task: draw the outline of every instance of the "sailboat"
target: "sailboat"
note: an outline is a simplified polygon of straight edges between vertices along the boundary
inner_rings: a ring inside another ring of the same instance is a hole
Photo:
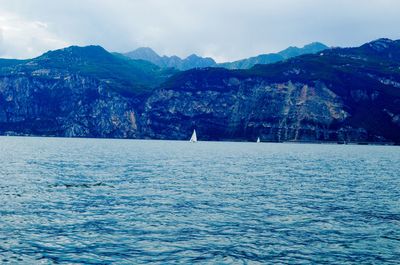
[[[197,142],[197,138],[196,131],[194,130],[192,135],[190,139],[190,142]]]
[[[257,140],[257,143],[260,143],[260,138],[258,136]]]

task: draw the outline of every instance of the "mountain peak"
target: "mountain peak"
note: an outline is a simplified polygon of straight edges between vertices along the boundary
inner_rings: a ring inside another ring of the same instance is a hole
[[[206,67],[213,66],[217,63],[211,58],[204,58],[197,55],[193,54],[183,59],[175,55],[171,56],[165,56],[167,55],[162,56],[158,55],[155,51],[150,48],[146,47],[142,47],[130,52],[124,54],[131,59],[139,59],[148,61],[160,67],[165,68],[175,68],[181,70],[186,70],[199,67]]]
[[[66,58],[71,59],[78,58],[82,58],[99,59],[110,58],[111,54],[102,47],[97,45],[91,45],[87,46],[70,46],[62,49],[50,51],[47,52],[35,59],[37,59],[44,60],[52,58],[59,58],[57,59]]]
[[[312,42],[312,43],[305,45],[301,48],[294,46],[289,47],[286,49],[279,52],[278,54],[282,56],[286,59],[297,56],[305,54],[309,54],[316,53],[329,48],[328,46],[319,42]]]
[[[212,58],[206,57],[201,57],[195,54],[192,54],[182,61],[182,65],[181,68],[186,70],[194,68],[202,68],[214,66],[216,65],[216,63]]]
[[[144,60],[152,63],[161,67],[163,67],[163,57],[162,57],[159,55],[152,49],[148,47],[140,47],[130,52],[123,54],[126,56],[132,59],[137,60]]]
[[[100,52],[107,51],[104,48],[98,45],[91,45],[83,46],[74,45],[67,47],[66,47],[59,50],[66,51],[96,51]]]
[[[395,42],[394,40],[387,38],[381,38],[374,40],[368,43],[391,43]]]
[[[98,45],[79,46],[74,45],[65,48],[53,51],[49,51],[50,53],[53,52],[62,52],[72,54],[84,54],[91,53],[89,54],[100,53],[108,53],[104,48]]]
[[[195,54],[190,54],[192,55],[187,56],[186,59],[196,59],[201,58],[199,56]]]
[[[330,48],[326,45],[320,42],[312,42],[312,43],[305,45],[304,45],[302,49],[320,49],[318,50],[324,49],[328,49]]]
[[[382,38],[375,40],[364,45],[374,50],[380,52],[378,51],[382,51],[390,47],[394,42],[393,40],[386,38]]]
[[[127,53],[128,54],[140,56],[145,56],[143,55],[150,56],[159,56],[152,48],[148,47],[140,47],[132,51]]]

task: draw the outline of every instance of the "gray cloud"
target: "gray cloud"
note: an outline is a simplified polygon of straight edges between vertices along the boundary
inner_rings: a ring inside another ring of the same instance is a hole
[[[3,31],[1,27],[0,30],[0,54],[3,54],[4,53],[3,48],[4,47],[3,40]]]
[[[398,27],[400,23],[400,0],[334,0],[167,0],[58,0],[0,0],[0,27],[3,33],[3,40],[0,44],[0,56],[15,57],[30,57],[35,56],[49,49],[54,49],[73,44],[81,45],[98,44],[112,51],[128,51],[141,46],[149,46],[162,54],[185,56],[194,53],[205,56],[211,56],[220,61],[236,59],[262,53],[277,51],[291,45],[300,46],[313,41],[320,41],[333,46],[355,46],[379,37],[400,38]]]

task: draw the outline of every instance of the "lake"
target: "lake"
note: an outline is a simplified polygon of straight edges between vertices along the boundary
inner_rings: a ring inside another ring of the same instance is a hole
[[[40,138],[26,137],[0,137],[0,263],[7,264],[265,264],[393,264],[400,261],[400,148],[393,146],[369,146],[347,145],[206,142],[193,143],[176,141]]]

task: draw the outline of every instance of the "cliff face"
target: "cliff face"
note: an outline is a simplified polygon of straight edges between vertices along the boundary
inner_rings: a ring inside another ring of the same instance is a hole
[[[43,75],[39,71],[32,76],[1,77],[0,82],[0,134],[18,134],[64,136],[69,137],[111,137],[128,138],[137,137],[137,130],[135,104],[135,99],[128,99],[109,89],[107,85],[91,78],[82,76],[56,73]]]
[[[400,43],[388,40],[379,40],[356,49],[342,49],[328,50],[321,54],[301,56],[281,63],[270,65],[257,66],[247,71],[230,71],[222,69],[206,69],[189,71],[176,75],[150,96],[145,107],[145,112],[142,116],[146,133],[159,139],[164,137],[186,139],[194,127],[198,132],[199,138],[208,139],[239,139],[254,140],[259,136],[262,140],[279,141],[334,141],[357,142],[400,142],[400,62],[399,58]]]
[[[334,141],[357,142],[391,142],[400,143],[400,41],[380,40],[354,49],[332,49],[316,55],[305,55],[272,65],[260,65],[248,70],[230,70],[219,68],[196,69],[178,73],[169,78],[171,73],[161,71],[155,66],[110,56],[97,48],[91,51],[98,58],[77,56],[75,51],[57,52],[57,63],[52,63],[55,59],[51,53],[40,59],[24,61],[0,61],[0,134],[20,134],[78,137],[143,138],[174,139],[189,139],[193,129],[197,129],[199,140],[247,140],[254,141],[259,137],[264,141]]]
[[[354,110],[348,106],[344,100],[336,94],[323,82],[317,81],[312,84],[300,82],[270,82],[257,78],[240,79],[233,77],[222,80],[230,89],[222,90],[218,87],[203,83],[203,90],[197,91],[169,89],[161,89],[156,92],[148,99],[143,117],[146,128],[145,133],[156,138],[186,139],[194,127],[202,139],[212,140],[235,139],[255,140],[258,136],[265,141],[340,141],[353,142],[376,141],[393,141],[393,137],[384,137],[385,133],[375,133],[368,130],[351,122]],[[354,97],[367,100],[368,95],[355,91]]]
[[[0,61],[0,134],[20,134],[77,137],[107,137],[130,138],[141,137],[138,133],[137,110],[139,104],[152,88],[167,78],[169,73],[161,70],[156,66],[146,62],[130,60],[112,55],[99,46],[90,46],[86,47],[70,47],[65,49],[49,52],[37,58],[23,61],[5,60]]]

